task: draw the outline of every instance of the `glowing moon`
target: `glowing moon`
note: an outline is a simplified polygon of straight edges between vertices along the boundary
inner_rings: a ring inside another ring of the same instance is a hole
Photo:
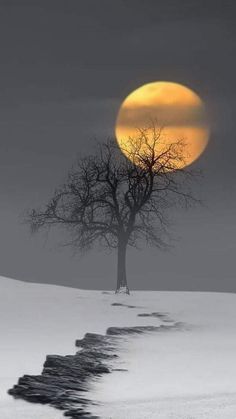
[[[209,139],[209,128],[206,117],[205,106],[202,100],[194,91],[183,85],[171,82],[153,82],[140,87],[127,96],[120,107],[116,123],[115,132],[118,143],[121,148],[128,144],[130,140],[136,136],[139,128],[143,129],[150,126],[150,121],[154,121],[158,126],[163,128],[161,141],[157,152],[161,152],[164,145],[172,143],[182,139],[185,143],[184,152],[184,162],[181,167],[189,165],[197,159],[202,154],[206,147]],[[129,155],[124,151],[125,154]]]

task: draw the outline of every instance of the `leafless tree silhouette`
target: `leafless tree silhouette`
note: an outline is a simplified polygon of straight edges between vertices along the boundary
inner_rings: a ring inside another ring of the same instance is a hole
[[[127,246],[135,246],[144,241],[159,248],[164,248],[168,246],[169,216],[169,208],[181,205],[188,206],[196,202],[191,192],[191,181],[194,175],[192,171],[184,166],[184,152],[185,145],[182,140],[171,143],[164,146],[160,144],[162,140],[161,130],[153,126],[151,130],[141,129],[137,131],[137,136],[126,141],[122,151],[115,141],[109,140],[105,143],[100,144],[94,154],[80,159],[70,172],[64,185],[56,189],[53,197],[43,210],[31,210],[29,216],[32,232],[35,232],[42,228],[49,228],[53,226],[61,226],[68,230],[70,237],[68,243],[83,252],[89,250],[96,244],[111,249],[117,249],[118,253],[116,292],[123,291],[129,293],[126,272],[126,254]]]

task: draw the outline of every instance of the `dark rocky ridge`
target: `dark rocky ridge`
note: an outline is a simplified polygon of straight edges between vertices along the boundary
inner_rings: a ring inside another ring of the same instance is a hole
[[[173,323],[174,321],[170,318],[168,313],[153,312],[151,313],[141,313],[136,316],[141,317],[151,317],[158,318],[164,322]]]
[[[124,307],[133,309],[136,308],[141,308],[133,305],[129,305],[120,303],[115,303],[117,302],[113,303],[112,302],[111,306],[120,307]]]
[[[150,326],[122,327],[112,327],[107,329],[106,335],[102,335],[91,333],[85,334],[84,338],[76,341],[76,346],[81,349],[74,355],[61,356],[57,355],[47,355],[41,375],[25,375],[18,380],[18,384],[9,390],[9,394],[16,398],[20,398],[30,402],[48,404],[56,408],[64,411],[64,415],[76,419],[93,419],[98,418],[89,413],[88,408],[92,402],[85,397],[88,385],[92,377],[97,377],[112,372],[112,360],[118,356],[115,352],[118,348],[120,337],[135,334],[139,334],[147,332],[159,332],[181,328],[181,323],[176,323],[172,325]]]

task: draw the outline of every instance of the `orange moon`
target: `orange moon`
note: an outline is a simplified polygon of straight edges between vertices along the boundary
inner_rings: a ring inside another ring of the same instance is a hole
[[[204,151],[208,143],[210,130],[207,122],[205,106],[203,100],[191,89],[183,85],[177,83],[162,81],[145,84],[128,95],[121,105],[118,114],[115,129],[115,134],[119,145],[122,151],[128,156],[128,152],[123,151],[137,134],[138,130],[150,127],[150,121],[155,121],[155,126],[162,129],[161,134],[161,140],[157,152],[162,152],[166,146],[171,143],[175,143],[180,140],[184,141],[185,145],[184,150],[184,162],[180,168],[187,166],[194,162]]]

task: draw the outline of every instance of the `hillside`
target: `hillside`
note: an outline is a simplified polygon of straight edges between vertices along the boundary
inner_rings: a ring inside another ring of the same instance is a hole
[[[86,332],[105,333],[107,328],[113,326],[157,325],[179,322],[185,323],[181,331],[169,331],[159,334],[146,334],[123,340],[116,366],[129,371],[117,371],[93,382],[88,397],[92,400],[97,400],[100,404],[91,408],[94,414],[99,414],[104,419],[155,419],[157,414],[160,419],[223,419],[234,419],[236,410],[236,366],[235,362],[236,342],[236,296],[232,294],[178,292],[133,292],[131,296],[73,289],[64,287],[28,283],[0,277],[0,331],[1,335],[0,360],[0,418],[5,419],[14,417],[19,419],[58,419],[63,417],[61,412],[46,406],[42,406],[12,399],[6,392],[24,374],[36,374],[40,373],[47,354],[75,354],[74,339],[82,338]],[[159,315],[149,316],[152,312]]]

